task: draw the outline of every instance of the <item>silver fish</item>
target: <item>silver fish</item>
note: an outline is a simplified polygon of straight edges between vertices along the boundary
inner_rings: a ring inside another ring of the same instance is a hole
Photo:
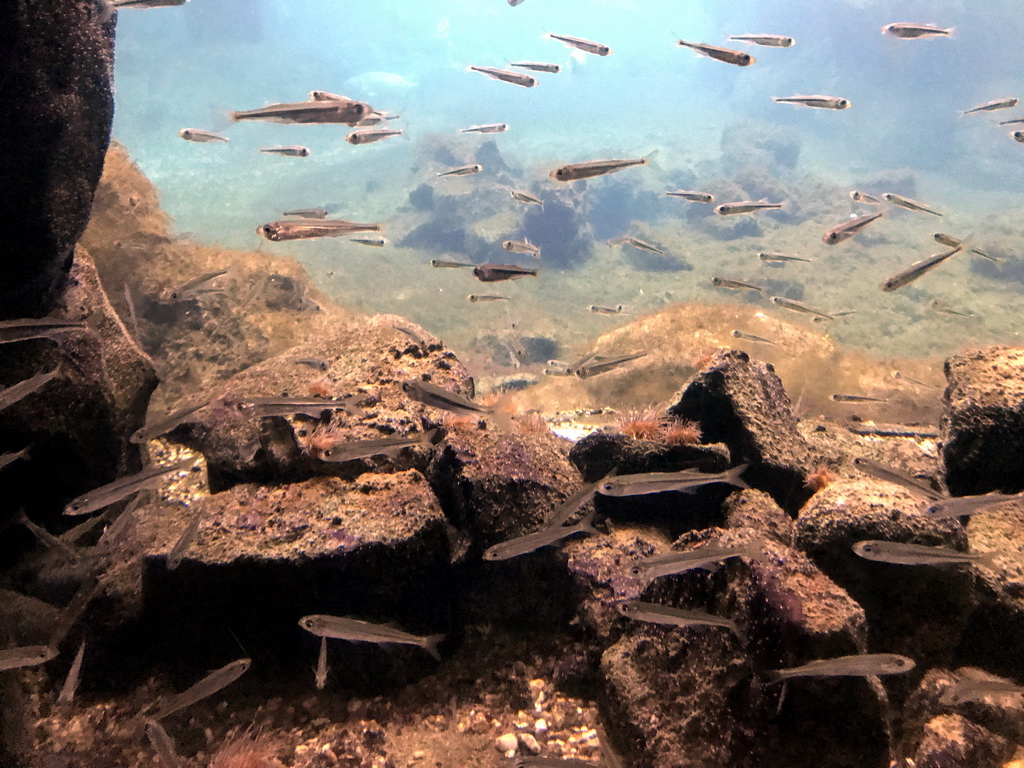
[[[311,150],[304,146],[297,146],[285,146],[262,148],[258,150],[261,153],[293,157],[307,157],[312,154]]]
[[[356,101],[348,97],[330,92],[319,90],[309,91],[310,100],[315,101],[338,101],[343,102],[356,103]]]
[[[935,490],[928,484],[892,467],[875,462],[858,456],[854,461],[854,466],[864,473],[881,480],[899,485],[914,494],[936,502],[946,500],[945,495]]]
[[[714,59],[720,61],[738,66],[748,66],[754,64],[756,59],[745,52],[704,44],[688,42],[683,40],[678,40],[676,45],[689,48],[700,54]]]
[[[366,103],[343,99],[328,99],[303,102],[272,104],[258,109],[231,112],[232,121],[261,121],[291,124],[345,124],[354,126],[374,110]]]
[[[788,97],[774,97],[773,101],[777,103],[781,103],[798,105],[813,108],[833,110],[844,110],[852,106],[852,103],[847,99],[839,97],[820,95],[796,95]]]
[[[80,644],[62,688],[58,697],[58,701],[62,703],[72,703],[79,683],[82,663],[83,663],[86,641],[83,639]]]
[[[325,360],[317,358],[301,358],[293,360],[294,364],[307,366],[322,371],[327,371],[329,367],[329,363]]]
[[[218,277],[225,275],[230,270],[224,269],[205,273],[192,278],[173,288],[166,289],[159,294],[159,300],[164,303],[170,303],[188,300],[197,294],[197,290]]]
[[[145,731],[152,747],[159,757],[162,768],[182,768],[182,763],[176,752],[173,740],[159,722],[148,718],[145,722]]]
[[[52,380],[60,376],[61,370],[59,366],[48,372],[34,375],[0,391],[0,410],[8,408],[28,396],[39,390]]]
[[[565,165],[551,171],[548,175],[554,180],[566,182],[590,178],[617,172],[628,168],[650,164],[650,155],[643,158],[632,160],[601,160]]]
[[[559,528],[584,504],[592,499],[595,495],[597,486],[601,480],[595,482],[584,484],[581,488],[556,507],[544,521],[544,527]]]
[[[383,235],[365,235],[351,238],[347,241],[349,242],[359,244],[371,247],[383,247],[389,244],[389,241]]]
[[[891,292],[903,287],[922,276],[955,255],[962,252],[963,248],[960,246],[915,262],[905,269],[887,278],[880,286],[882,291]]]
[[[563,67],[559,64],[540,62],[510,62],[509,66],[540,72],[549,73],[559,73]]]
[[[266,239],[276,242],[293,240],[343,236],[355,233],[381,231],[381,224],[365,224],[342,220],[291,219],[267,223],[257,228],[257,233]]]
[[[529,193],[516,190],[510,191],[510,196],[515,200],[523,203],[537,205],[543,207],[543,201],[537,197]]]
[[[592,512],[575,526],[569,527],[546,526],[537,531],[493,545],[483,553],[483,559],[487,561],[498,561],[510,559],[533,552],[540,548],[556,544],[569,537],[579,533],[590,535],[600,535],[600,532],[592,527],[594,513]]]
[[[787,669],[774,670],[767,673],[773,682],[799,677],[828,677],[851,676],[861,677],[909,673],[915,666],[915,662],[906,656],[880,653],[881,654],[863,654],[815,660],[801,666]]]
[[[776,342],[766,338],[745,332],[741,330],[732,330],[731,335],[735,338],[758,343],[762,343],[776,345]]]
[[[883,217],[883,214],[879,211],[878,213],[869,214],[853,217],[830,229],[822,237],[824,243],[832,245],[842,242],[858,234],[866,227],[873,222]]]
[[[647,353],[634,353],[631,354],[608,358],[609,357],[596,356],[582,364],[578,363],[572,366],[572,374],[581,379],[585,379],[608,372],[622,366],[631,361],[644,357]]]
[[[435,660],[440,661],[440,656],[437,645],[445,638],[443,634],[424,636],[417,636],[392,627],[351,618],[328,615],[309,615],[301,618],[298,623],[300,627],[317,636],[357,642],[368,642],[378,644],[397,644],[417,646],[428,652]]]
[[[338,463],[380,455],[395,456],[406,448],[419,447],[426,449],[432,449],[436,430],[430,430],[416,437],[393,437],[352,441],[342,441],[320,453],[321,460],[327,462]]]
[[[879,398],[868,396],[849,394],[837,394],[830,395],[831,401],[839,403],[885,403],[889,401],[884,398]]]
[[[302,208],[282,212],[282,216],[292,216],[302,218],[326,219],[328,212],[326,208]]]
[[[526,276],[537,276],[539,269],[535,268],[530,268],[509,264],[482,264],[474,267],[473,272],[474,277],[483,282],[496,282],[517,279]]]
[[[614,52],[606,45],[580,38],[570,36],[553,34],[548,33],[547,37],[561,42],[568,46],[594,55],[603,56],[609,55]]]
[[[1001,259],[997,258],[969,245],[965,240],[959,239],[947,234],[941,233],[935,233],[932,238],[941,244],[951,248],[961,247],[968,250],[972,254],[977,255],[993,263],[998,263]]]
[[[521,253],[533,256],[537,258],[541,258],[541,249],[528,241],[507,240],[502,243],[502,247],[509,252]]]
[[[665,192],[665,196],[677,197],[688,201],[708,204],[714,202],[715,198],[711,193],[683,190]]]
[[[64,514],[70,516],[88,514],[125,498],[139,491],[154,488],[160,485],[166,475],[190,469],[194,462],[192,458],[170,466],[151,466],[135,474],[123,477],[76,497],[65,506]]]
[[[410,380],[402,383],[402,389],[408,397],[429,406],[464,415],[491,414],[493,409],[473,402],[457,394],[429,382],[417,380]]]
[[[355,404],[351,400],[356,396],[352,395],[347,395],[337,400],[330,400],[318,398],[284,397],[248,397],[238,404],[239,408],[249,412],[259,418],[264,418],[274,416],[301,414],[313,417],[319,417],[324,411],[341,409],[351,413],[355,410]]]
[[[791,37],[779,35],[763,34],[744,34],[730,36],[729,39],[742,42],[746,42],[766,47],[773,47],[784,48],[791,47],[795,44],[795,40]]]
[[[168,571],[173,571],[179,566],[185,555],[198,533],[200,524],[207,508],[205,499],[199,499],[196,503],[196,509],[191,520],[179,537],[166,557],[165,566]]]
[[[624,305],[620,304],[613,307],[602,306],[598,305],[588,305],[588,311],[595,314],[608,316],[622,314],[624,309]]]
[[[892,378],[908,382],[914,385],[937,391],[941,391],[945,388],[941,386],[928,383],[904,374],[897,370],[890,371]]]
[[[475,303],[483,303],[499,301],[510,301],[509,297],[497,295],[486,295],[470,294],[466,297],[468,301]]]
[[[504,123],[500,123],[496,124],[489,124],[472,126],[464,129],[460,129],[458,133],[476,133],[483,134],[502,133],[508,131],[508,125]]]
[[[384,122],[398,119],[401,115],[388,114],[374,110],[355,125],[358,127],[367,127],[377,125]]]
[[[944,692],[939,698],[939,702],[946,706],[952,706],[969,701],[981,701],[988,697],[1017,696],[1024,695],[1024,688],[1009,680],[979,675],[977,671],[972,670],[973,674],[965,674]]]
[[[927,213],[938,216],[944,215],[916,201],[893,193],[883,193],[881,197],[887,202],[906,209],[914,211]]]
[[[235,681],[245,673],[251,666],[251,658],[240,658],[208,674],[191,687],[169,699],[152,717],[152,721],[159,721],[218,692]]]
[[[1019,103],[1019,99],[1014,97],[995,100],[967,109],[963,111],[962,115],[966,115],[979,113],[996,111],[1016,107]]]
[[[479,164],[472,164],[470,165],[462,166],[443,171],[436,174],[439,177],[449,177],[473,175],[483,171],[483,166]]]
[[[763,294],[764,288],[744,281],[717,276],[713,276],[710,281],[713,286],[733,290],[751,290]]]
[[[315,671],[315,685],[317,690],[321,690],[326,686],[328,670],[327,657],[327,637],[322,635],[317,665]]]
[[[919,565],[976,564],[986,565],[990,567],[995,557],[995,553],[979,554],[966,553],[945,547],[920,545],[876,540],[866,540],[855,543],[852,547],[854,553],[864,559],[891,564],[908,565],[914,566]]]
[[[684,552],[672,552],[662,555],[645,558],[632,564],[629,570],[631,576],[650,580],[698,569],[714,571],[722,560],[738,557],[748,558],[759,560],[763,557],[760,544],[735,546],[708,546]]]
[[[522,87],[535,87],[539,82],[533,77],[517,72],[490,67],[485,67],[470,65],[468,70],[478,72],[490,78]]]
[[[898,22],[900,23],[892,23],[882,27],[882,34],[888,35],[902,39],[914,39],[943,36],[949,36],[953,34],[954,28],[942,28],[935,25],[927,24],[921,24]]]
[[[1024,131],[1014,131],[1009,133],[1009,136],[1015,141],[1019,143],[1024,143]]]
[[[47,338],[51,339],[63,333],[86,330],[86,325],[81,322],[74,322],[45,318],[38,319],[27,318],[20,319],[0,321],[0,344],[12,343],[27,340],[41,338]]]
[[[403,134],[402,129],[371,128],[356,130],[348,134],[345,141],[353,145],[360,145],[379,141]]]
[[[795,312],[812,315],[816,318],[828,320],[835,319],[836,315],[824,313],[801,302],[783,297],[775,296],[770,299],[772,303],[778,306]]]
[[[101,0],[102,13],[101,16],[101,21],[105,21],[110,18],[114,11],[126,9],[145,9],[167,7],[177,7],[185,4],[190,0]]]
[[[848,194],[853,201],[868,205],[882,205],[881,197],[854,190]]]
[[[794,256],[781,253],[759,252],[758,255],[759,260],[769,263],[800,262],[811,263],[812,259]]]
[[[749,488],[748,484],[740,477],[750,466],[744,462],[721,473],[706,473],[691,469],[677,472],[660,472],[620,475],[606,480],[597,486],[597,492],[603,495],[622,497],[674,491],[674,492],[693,493],[697,488],[711,484],[722,483],[745,489]]]
[[[765,200],[760,201],[742,201],[720,204],[713,209],[715,213],[722,216],[743,214],[766,210],[782,209],[784,203],[770,203]]]
[[[734,621],[701,611],[680,609],[658,604],[633,600],[628,600],[616,604],[616,610],[624,617],[636,620],[685,628],[696,626],[713,626],[727,629],[743,642],[746,642],[746,636],[738,627]]]
[[[946,518],[972,515],[988,511],[994,507],[1007,503],[1024,501],[1024,494],[1004,494],[997,491],[981,495],[943,498],[938,500],[924,511],[927,516],[933,518]]]
[[[999,125],[1017,125],[1024,124],[1024,118],[1017,118],[998,122]]]
[[[228,143],[229,139],[219,134],[199,129],[189,128],[179,130],[178,135],[184,140],[197,143]]]
[[[627,244],[635,248],[659,254],[664,254],[663,250],[652,244],[635,237],[629,236],[625,236],[620,238],[615,238],[607,242],[613,246]]]
[[[448,260],[436,259],[432,259],[430,262],[431,266],[437,268],[474,268],[476,265],[472,263],[462,262],[457,262]]]
[[[0,671],[40,665],[56,657],[59,652],[56,647],[44,645],[35,645],[31,646],[17,646],[0,649]]]

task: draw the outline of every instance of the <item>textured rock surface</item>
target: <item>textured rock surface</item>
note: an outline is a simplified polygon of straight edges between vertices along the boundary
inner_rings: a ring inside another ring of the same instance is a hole
[[[1024,349],[991,347],[950,358],[945,365],[947,381],[946,406],[941,422],[943,442],[942,457],[947,484],[953,496],[979,494],[994,490],[1012,493],[1024,490]]]
[[[774,501],[769,495],[761,491],[750,489],[730,494],[723,506],[726,528],[750,528],[758,531],[780,544],[789,546],[795,541],[795,526],[793,521]]]
[[[915,768],[1000,768],[1014,753],[1014,747],[1005,739],[958,715],[948,714],[939,716],[925,724],[923,737],[914,757]]]
[[[95,4],[46,0],[35,3],[13,3],[6,6],[0,39],[0,109],[4,117],[0,124],[0,225],[5,233],[4,279],[0,283],[0,315],[5,318],[45,315],[52,309],[71,263],[72,249],[88,222],[95,187],[102,171],[113,116],[112,69],[113,27],[98,25]]]

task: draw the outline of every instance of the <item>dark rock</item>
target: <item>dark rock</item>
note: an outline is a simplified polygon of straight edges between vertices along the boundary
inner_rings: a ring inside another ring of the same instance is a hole
[[[421,184],[410,192],[408,198],[410,203],[415,210],[422,211],[427,211],[433,209],[434,205],[434,192],[433,187],[427,184]]]
[[[636,180],[624,175],[606,179],[588,189],[587,202],[587,217],[596,240],[604,240],[628,234],[631,226],[636,220],[648,220],[652,211],[658,210],[663,202],[656,193],[637,184]]]
[[[723,506],[726,528],[750,528],[761,532],[781,544],[789,547],[795,539],[795,526],[793,521],[774,501],[767,493],[752,489],[730,494]]]
[[[944,365],[948,384],[944,398],[946,406],[942,418],[942,458],[947,486],[953,496],[985,493],[996,489],[1010,494],[1024,490],[1024,475],[1021,458],[1024,454],[1024,350],[1005,347],[990,347],[950,358]]]
[[[447,253],[464,255],[476,261],[485,261],[487,257],[494,253],[494,246],[470,230],[467,225],[436,213],[434,218],[416,227],[406,234],[397,244],[404,248],[420,249],[439,254]]]
[[[7,318],[45,315],[54,308],[71,265],[73,249],[88,222],[95,188],[102,172],[113,115],[112,72],[113,24],[99,25],[96,4],[46,0],[31,7],[8,7],[0,39],[0,107],[4,116],[0,130],[0,174],[0,216],[8,254],[0,294],[0,316]]]
[[[738,351],[720,351],[703,370],[695,375],[669,413],[676,418],[699,422],[705,441],[726,443],[733,463],[748,462],[751,466],[743,476],[751,485],[768,492],[784,509],[791,512],[798,508],[810,494],[803,484],[811,463],[810,449],[799,433],[790,400],[771,364],[752,361],[746,353]]]
[[[525,213],[523,221],[523,231],[526,238],[543,250],[545,266],[553,268],[568,268],[586,261],[592,255],[593,237],[583,212],[585,207],[584,184],[578,183],[566,188],[560,188],[545,195],[543,207],[531,206]]]
[[[920,744],[914,757],[915,768],[1002,768],[1003,764],[1014,755],[1015,749],[1013,744],[958,715],[947,714],[938,716],[926,724]]]
[[[796,168],[799,158],[801,146],[796,132],[774,123],[750,120],[743,120],[729,125],[723,130],[720,143],[722,154],[722,166],[729,172],[738,171],[749,165],[763,165],[775,170],[784,169],[791,170]]]
[[[473,157],[475,163],[482,165],[489,172],[503,171],[506,172],[513,172],[513,169],[506,163],[496,142],[492,139],[488,139],[481,144],[476,151]]]

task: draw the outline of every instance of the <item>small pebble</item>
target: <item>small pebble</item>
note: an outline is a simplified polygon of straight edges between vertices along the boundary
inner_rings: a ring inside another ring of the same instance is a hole
[[[516,734],[512,733],[507,733],[498,737],[495,742],[495,748],[507,757],[511,757],[515,755],[518,747],[518,740]]]
[[[536,738],[531,733],[519,733],[518,738],[520,743],[524,749],[534,755],[540,754],[541,747]]]
[[[540,718],[535,721],[534,727],[534,733],[539,736],[542,736],[547,733],[548,729],[548,724],[544,718]]]

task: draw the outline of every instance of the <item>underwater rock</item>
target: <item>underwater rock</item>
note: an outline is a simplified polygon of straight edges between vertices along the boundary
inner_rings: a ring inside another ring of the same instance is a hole
[[[5,249],[18,257],[6,259],[0,294],[0,312],[4,318],[46,315],[53,307],[71,266],[72,252],[89,219],[94,192],[102,170],[113,117],[112,71],[114,23],[100,25],[95,4],[44,0],[27,9],[8,8],[0,50],[0,72],[4,72],[0,100],[4,117],[0,131],[0,164],[5,182],[0,186],[0,225],[5,233]]]
[[[410,204],[415,210],[422,211],[430,211],[434,206],[434,191],[432,186],[424,183],[419,185],[409,193],[408,198]]]
[[[473,156],[474,162],[481,165],[490,172],[501,171],[507,173],[511,173],[517,176],[521,174],[506,163],[496,142],[492,139],[488,139],[479,146]]]
[[[790,546],[795,536],[795,527],[793,519],[782,510],[769,495],[759,490],[751,489],[730,494],[724,502],[723,511],[727,528],[751,528],[757,530],[783,545]]]
[[[775,123],[751,120],[741,120],[733,123],[723,129],[720,142],[722,167],[727,173],[735,174],[752,165],[762,165],[777,172],[782,169],[791,170],[796,168],[802,147],[796,132]]]
[[[523,233],[526,239],[542,249],[544,266],[551,268],[569,268],[582,263],[591,257],[593,245],[593,236],[584,214],[586,204],[585,183],[578,183],[568,187],[545,192],[543,207],[529,206],[523,217]]]
[[[456,254],[469,257],[475,261],[483,262],[491,254],[495,253],[495,246],[489,243],[472,231],[472,223],[468,221],[453,220],[438,212],[435,205],[435,217],[409,231],[397,244],[404,248],[419,249],[438,254]]]
[[[913,758],[915,768],[1001,768],[1015,753],[1015,746],[1007,740],[956,714],[945,714],[934,718],[925,725],[921,741]]]
[[[752,485],[767,492],[785,509],[792,511],[798,508],[811,493],[803,485],[811,460],[811,450],[798,431],[790,400],[771,364],[754,361],[743,351],[717,351],[710,362],[690,381],[669,413],[676,418],[699,422],[705,441],[726,443],[733,464],[747,462],[752,464],[743,477]]]
[[[604,180],[588,189],[586,204],[586,217],[592,229],[594,238],[601,241],[629,234],[638,234],[630,230],[635,221],[648,221],[651,217],[651,212],[659,209],[663,202],[655,192],[640,185],[636,180],[625,177],[613,177]]]
[[[979,494],[995,490],[1010,494],[1024,490],[1024,469],[1020,460],[1024,453],[1024,349],[995,346],[951,357],[945,364],[947,384],[942,422],[942,459],[947,487],[953,496]]]

